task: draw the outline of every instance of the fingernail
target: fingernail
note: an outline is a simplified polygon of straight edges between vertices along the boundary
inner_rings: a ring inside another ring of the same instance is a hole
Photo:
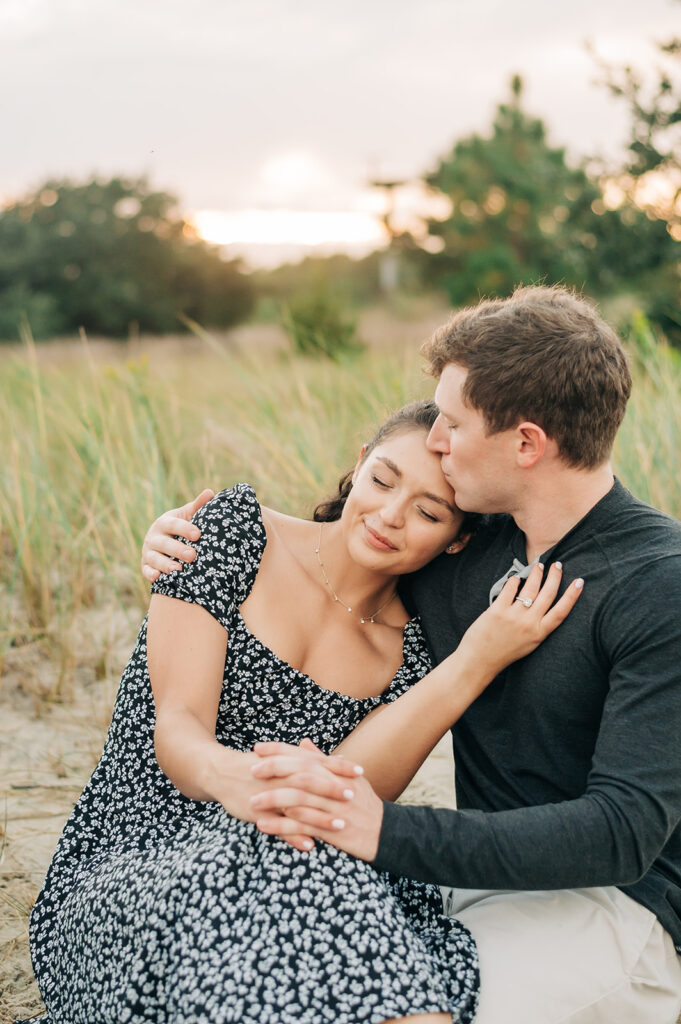
[[[260,767],[261,766],[257,764],[253,764],[250,768],[251,772],[255,775],[258,771]]]
[[[346,800],[351,800],[354,796],[354,791],[350,789],[346,789],[343,791],[343,795]]]
[[[544,569],[544,564],[540,562],[538,562],[537,565],[539,569],[543,571]]]
[[[312,841],[308,840],[304,840],[302,843],[304,849],[308,850],[308,851],[312,849],[314,845]]]
[[[364,774],[364,770],[362,766],[360,765],[354,765],[353,770],[355,775],[360,776]]]
[[[575,580],[574,585],[576,589],[582,589],[584,585],[584,580],[581,578],[579,578]]]
[[[554,567],[559,570],[562,570],[562,562],[558,561],[557,561],[553,563]]]
[[[333,819],[332,823],[332,827],[337,830],[342,830],[345,826],[345,821],[342,819]]]

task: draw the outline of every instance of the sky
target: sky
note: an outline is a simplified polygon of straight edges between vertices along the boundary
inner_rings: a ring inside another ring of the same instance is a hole
[[[650,68],[654,60],[653,42],[681,34],[681,3],[675,0],[573,0],[569,4],[539,0],[345,0],[340,4],[315,0],[0,0],[0,200],[7,202],[52,177],[147,176],[152,185],[177,194],[183,214],[194,218],[200,230],[258,264],[307,251],[364,250],[382,240],[375,214],[381,199],[365,186],[373,177],[415,178],[432,168],[458,137],[488,130],[495,106],[507,96],[510,76],[518,71],[525,78],[525,108],[546,120],[551,143],[566,146],[572,159],[595,155],[615,160],[626,138],[626,112],[597,84],[598,70],[585,45],[588,41],[604,60]]]

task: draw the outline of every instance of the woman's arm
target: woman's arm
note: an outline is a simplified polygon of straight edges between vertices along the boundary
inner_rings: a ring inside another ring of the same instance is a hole
[[[233,816],[250,821],[256,820],[249,804],[249,798],[263,786],[257,787],[250,769],[257,755],[228,749],[215,739],[215,729],[225,664],[227,633],[223,626],[201,606],[171,597],[156,594],[151,597],[147,628],[147,659],[156,712],[154,740],[157,760],[164,773],[184,795],[196,800],[217,801]]]
[[[394,801],[406,787],[435,745],[486,687],[507,665],[531,652],[564,620],[581,593],[581,581],[574,581],[553,608],[561,577],[561,569],[553,565],[540,591],[543,569],[537,565],[523,587],[523,598],[533,597],[532,607],[528,608],[515,599],[521,582],[516,578],[509,580],[498,599],[469,628],[453,653],[396,700],[371,712],[336,749],[333,756],[340,755],[339,770],[346,776],[349,761],[360,764],[373,789],[382,799]],[[262,760],[252,770],[255,776],[264,780],[300,773],[310,754],[275,744],[259,744],[255,748]]]

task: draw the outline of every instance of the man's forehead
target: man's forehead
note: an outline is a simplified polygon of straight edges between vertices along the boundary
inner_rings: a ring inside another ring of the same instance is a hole
[[[435,393],[435,401],[441,411],[446,413],[447,409],[460,408],[466,405],[462,393],[462,388],[467,375],[466,369],[455,364],[448,364],[444,368],[437,385]]]

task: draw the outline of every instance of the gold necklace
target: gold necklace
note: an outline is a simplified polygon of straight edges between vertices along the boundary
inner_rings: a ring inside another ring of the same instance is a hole
[[[324,523],[322,522],[320,526],[318,543],[314,550],[319,564],[324,581],[330,592],[334,601],[342,605],[348,613],[353,613],[353,608],[345,604],[335,591],[329,579],[321,558],[321,551],[322,531]],[[369,616],[358,616],[360,624],[375,623],[375,617],[387,607],[393,600],[396,596],[398,590],[395,590],[387,601]],[[359,615],[355,611],[354,615]]]

